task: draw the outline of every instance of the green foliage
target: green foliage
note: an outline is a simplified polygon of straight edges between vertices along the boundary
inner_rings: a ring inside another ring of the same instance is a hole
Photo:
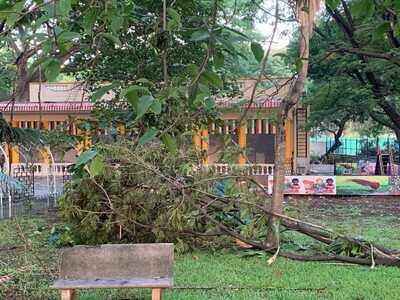
[[[67,226],[60,224],[55,224],[51,229],[50,234],[48,238],[48,244],[51,246],[58,247],[56,248],[63,247],[74,246],[75,244],[71,233],[71,229]]]
[[[347,256],[352,257],[363,257],[362,247],[359,245],[357,245],[346,240],[340,238],[336,238],[338,239],[335,239],[333,243],[332,243],[326,247],[326,251],[329,253],[333,253],[339,255]]]
[[[399,40],[399,36],[395,32],[397,21],[386,16],[387,11],[397,14],[393,1],[376,2],[365,0],[346,2],[350,8],[349,12],[336,1],[327,2],[328,7],[337,7],[336,11],[330,10],[317,23],[317,29],[312,38],[310,50],[310,64],[309,75],[311,79],[307,87],[307,94],[304,100],[311,108],[311,114],[308,127],[313,128],[318,132],[341,134],[344,125],[349,122],[364,124],[362,133],[369,136],[382,131],[382,127],[392,130],[398,130],[400,125],[396,120],[396,112],[399,107],[400,92],[398,79],[400,74],[400,69],[394,62],[399,54],[396,45]],[[354,54],[335,50],[336,49],[358,49],[366,52],[393,55],[393,61],[373,57]],[[287,61],[295,65],[298,56],[297,42],[292,42],[289,48]],[[342,19],[345,24],[347,30],[333,18],[333,14]],[[349,31],[352,37],[348,36]]]
[[[259,43],[253,42],[251,44],[251,49],[254,56],[258,62],[261,62],[264,56],[264,51],[262,47]]]
[[[155,138],[159,132],[160,131],[154,128],[149,128],[140,138],[138,144],[141,146],[149,142]]]
[[[264,199],[259,198],[253,188],[238,189],[236,180],[230,179],[219,179],[219,176],[205,171],[200,173],[195,167],[198,163],[194,150],[189,144],[191,138],[183,136],[177,141],[165,134],[161,136],[162,141],[150,140],[143,146],[135,143],[109,144],[97,144],[96,149],[83,152],[74,167],[73,181],[67,185],[66,193],[59,202],[60,214],[65,222],[70,226],[73,239],[77,243],[87,243],[92,244],[114,242],[157,242],[168,241],[177,243],[178,250],[183,251],[200,243],[199,238],[188,233],[195,232],[204,234],[218,230],[215,224],[206,222],[199,207],[208,193],[230,197],[240,196],[242,200],[252,203],[259,202],[264,204]],[[255,212],[251,205],[240,205],[233,202],[221,211],[211,211],[212,216],[217,220],[249,237],[261,236],[265,229],[266,220],[264,215]],[[217,244],[222,241],[211,236],[207,241]],[[122,240],[119,239],[120,227],[122,231]]]

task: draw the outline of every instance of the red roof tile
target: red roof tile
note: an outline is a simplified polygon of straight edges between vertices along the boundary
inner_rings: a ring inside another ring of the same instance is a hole
[[[89,112],[93,110],[94,104],[87,102],[57,102],[53,103],[41,103],[41,111],[44,112]],[[14,112],[39,112],[40,108],[39,103],[27,102],[29,103],[14,103]],[[0,102],[0,112],[11,112],[12,106],[11,102]]]

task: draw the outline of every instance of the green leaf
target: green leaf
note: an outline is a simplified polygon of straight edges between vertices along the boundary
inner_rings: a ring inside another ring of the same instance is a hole
[[[119,86],[119,84],[118,82],[114,82],[108,85],[102,86],[96,89],[94,93],[92,94],[91,99],[91,100],[95,101],[101,98],[108,92],[114,88]]]
[[[372,35],[373,40],[376,41],[382,40],[384,37],[385,33],[389,31],[390,27],[390,22],[383,22],[375,29]]]
[[[340,3],[340,0],[326,0],[326,5],[333,10],[337,8]]]
[[[79,155],[78,159],[77,157],[76,165],[78,166],[85,165],[90,161],[97,155],[97,151],[95,150],[88,150]]]
[[[102,32],[97,35],[99,37],[101,37],[107,40],[115,45],[119,46],[123,45],[122,44],[119,38],[111,33]]]
[[[261,62],[264,56],[264,52],[263,48],[260,44],[256,42],[252,42],[251,45],[251,50],[254,56],[258,62]]]
[[[25,1],[18,1],[20,2],[16,2],[12,8],[10,10],[14,13],[10,13],[8,12],[5,14],[6,18],[6,22],[8,26],[8,27],[12,28],[15,24],[19,18],[22,13],[23,8],[24,10],[25,5]]]
[[[126,89],[122,92],[122,96],[124,96],[127,100],[129,104],[133,106],[136,111],[138,110],[138,108],[139,98],[144,95],[149,94],[149,90],[145,87],[135,85]]]
[[[89,168],[89,173],[91,177],[95,177],[102,174],[105,168],[105,165],[103,159],[99,156],[97,155],[91,162]]]
[[[225,58],[221,51],[217,52],[216,52],[213,57],[213,61],[215,68],[217,68],[218,69],[223,67],[224,66],[224,62]]]
[[[360,0],[351,2],[352,3],[351,10],[355,17],[365,17],[372,16],[374,11],[374,6],[375,8],[373,1],[369,0]]]
[[[140,118],[147,113],[151,105],[153,104],[154,100],[153,96],[149,95],[145,95],[140,97],[138,103],[137,107],[137,111],[136,120]]]
[[[161,138],[161,139],[168,150],[171,154],[176,155],[177,153],[177,145],[175,140],[170,134],[166,133]]]
[[[199,67],[197,65],[193,64],[188,64],[187,66],[186,64],[185,71],[190,75],[195,76],[199,71]]]
[[[249,37],[245,34],[244,33],[232,28],[228,27],[223,27],[224,29],[232,32],[242,37],[246,40],[249,40]]]
[[[54,81],[57,77],[59,75],[61,68],[61,66],[59,61],[55,59],[49,59],[43,64],[45,76],[48,81]]]
[[[58,35],[58,40],[63,41],[69,41],[74,39],[78,39],[82,36],[80,34],[76,32],[71,32],[65,31]]]
[[[181,17],[177,11],[170,7],[171,8],[167,8],[167,14],[170,19],[168,23],[168,30],[171,31],[177,30],[181,28],[182,24],[181,23]]]
[[[124,18],[120,16],[116,16],[114,15],[111,21],[110,26],[111,29],[113,33],[118,33],[121,29],[123,25],[124,19]]]
[[[150,107],[150,110],[157,115],[161,113],[162,109],[162,107],[161,103],[158,99],[154,99],[154,100]]]
[[[203,72],[202,76],[207,82],[216,87],[220,89],[224,88],[223,87],[223,81],[219,76],[219,75],[211,71],[207,71]]]
[[[190,40],[193,41],[200,41],[207,40],[209,37],[209,32],[205,30],[199,30],[192,33]]]
[[[85,32],[91,32],[93,27],[96,20],[97,10],[93,9],[94,10],[91,10],[87,13],[84,15],[83,20],[83,27]]]
[[[395,26],[394,31],[396,36],[400,36],[400,23],[397,23]]]
[[[141,78],[135,81],[138,83],[143,83],[141,84],[151,87],[155,86],[154,85],[154,83],[149,80],[145,78]]]
[[[71,4],[71,0],[58,0],[58,12],[62,14],[63,16],[67,16],[71,10],[72,8]]]
[[[151,128],[150,128],[145,132],[143,136],[141,136],[138,143],[139,145],[143,145],[147,143],[155,138],[159,132],[159,130],[153,127]]]

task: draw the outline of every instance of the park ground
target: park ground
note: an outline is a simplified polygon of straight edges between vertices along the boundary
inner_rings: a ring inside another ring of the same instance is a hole
[[[175,288],[165,292],[165,299],[356,299],[400,299],[400,269],[393,267],[377,267],[359,266],[343,264],[301,262],[280,258],[270,266],[266,265],[269,255],[262,254],[247,256],[233,247],[230,249],[200,250],[176,256],[175,271]],[[58,250],[48,242],[52,227],[60,221],[52,214],[31,217],[19,217],[13,220],[0,221],[0,299],[57,299],[58,292],[50,288],[52,282],[57,276]],[[393,198],[324,198],[323,197],[288,199],[287,213],[315,223],[326,225],[340,232],[369,239],[388,247],[400,249],[400,199]],[[150,291],[145,289],[109,290],[78,290],[78,299],[149,299]],[[307,247],[306,241],[299,240],[299,247]]]

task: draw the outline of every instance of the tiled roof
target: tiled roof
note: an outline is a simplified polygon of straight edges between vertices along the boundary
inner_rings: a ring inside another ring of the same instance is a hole
[[[41,111],[44,112],[91,112],[94,106],[91,102],[55,102],[53,103],[41,103]],[[39,112],[40,108],[39,103],[35,102],[28,102],[26,103],[14,103],[14,112]],[[8,102],[0,102],[0,112],[11,112],[12,108],[12,103]]]
[[[236,107],[240,109],[247,108],[249,104],[249,100],[240,99],[236,98],[221,98],[216,100],[216,104],[220,107],[227,108],[231,107],[232,108]],[[250,109],[265,109],[276,108],[280,106],[281,100],[276,98],[272,99],[257,99],[250,105]]]
[[[58,102],[48,103],[50,102],[41,103],[41,111],[44,112],[90,112],[94,109],[94,104],[86,101],[82,102]],[[217,107],[226,108],[232,108],[243,109],[247,107],[250,101],[236,98],[220,98],[216,100]],[[261,99],[257,99],[251,104],[250,109],[266,109],[275,108],[279,107],[281,101],[275,98],[270,100]],[[14,112],[22,113],[23,112],[40,112],[40,107],[38,102],[26,102],[24,103],[14,103]],[[4,112],[8,113],[11,112],[12,106],[11,102],[0,102],[0,112]]]

